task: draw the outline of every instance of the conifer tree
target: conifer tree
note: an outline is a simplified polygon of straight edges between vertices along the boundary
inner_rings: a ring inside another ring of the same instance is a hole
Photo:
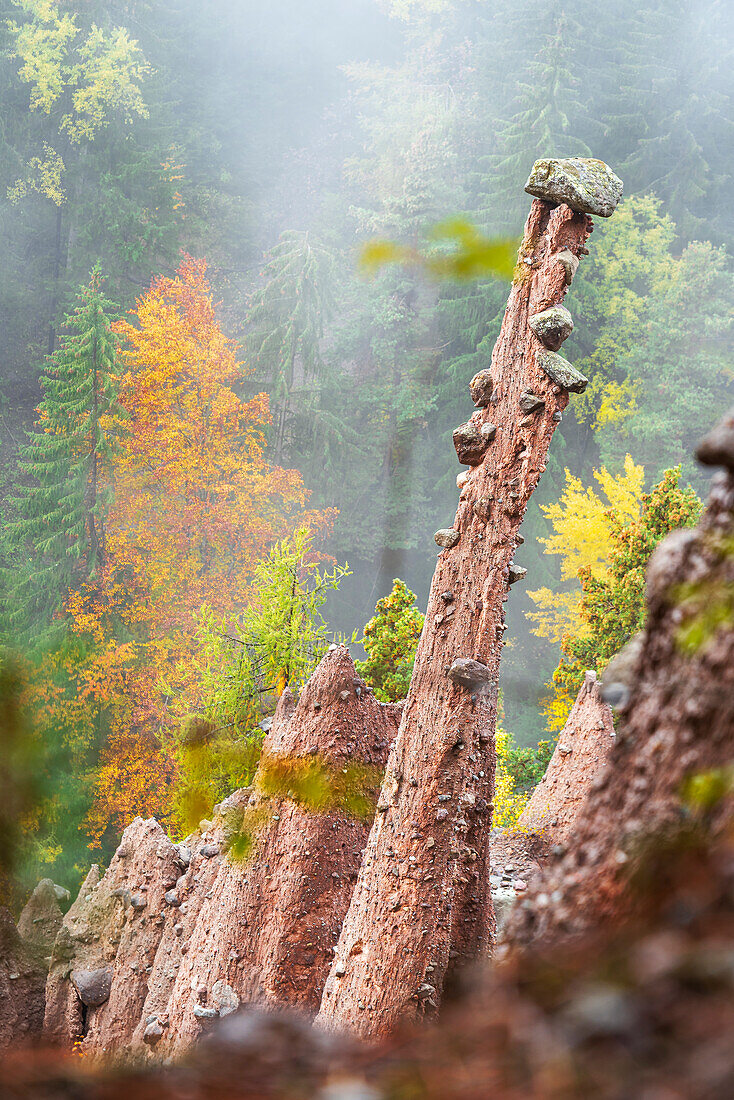
[[[269,385],[275,416],[275,461],[280,462],[284,455],[289,423],[292,416],[291,401],[294,388],[300,380],[302,386],[315,381],[323,366],[320,348],[324,322],[333,311],[334,261],[329,251],[311,234],[292,230],[282,234],[278,243],[270,252],[263,273],[267,282],[253,297],[248,320],[250,327],[248,343],[259,376]]]
[[[385,702],[403,699],[407,694],[414,663],[416,647],[424,624],[424,616],[415,604],[415,595],[400,578],[395,578],[389,594],[378,601],[373,618],[365,625],[364,636],[361,641],[367,652],[367,660],[356,662],[357,670],[373,688],[378,699]]]
[[[517,228],[519,221],[517,180],[526,177],[536,158],[551,156],[591,156],[589,148],[581,135],[588,134],[587,106],[581,100],[579,67],[572,44],[577,41],[578,25],[561,12],[554,21],[517,85],[518,91],[505,124],[499,129],[496,153],[489,158],[492,177],[489,188],[487,217],[494,231]]]
[[[693,7],[682,0],[667,0],[654,6],[633,5],[619,22],[624,29],[620,42],[618,69],[619,90],[611,110],[618,113],[611,126],[618,131],[618,163],[630,193],[651,191],[663,201],[686,239],[730,231],[731,219],[726,200],[731,175],[726,152],[731,146],[733,130],[730,118],[731,73],[727,54],[721,50],[721,43],[727,41],[726,18],[716,0],[707,0]]]
[[[17,639],[47,626],[69,587],[91,577],[105,562],[105,515],[109,490],[103,471],[112,447],[111,415],[116,405],[117,376],[116,365],[117,338],[111,330],[112,304],[103,293],[101,272],[95,268],[87,285],[79,289],[76,307],[65,319],[65,330],[57,350],[47,360],[40,380],[44,395],[38,407],[38,418],[21,451],[21,470],[28,480],[13,501],[17,513],[8,525],[5,538],[9,567],[9,628]]]

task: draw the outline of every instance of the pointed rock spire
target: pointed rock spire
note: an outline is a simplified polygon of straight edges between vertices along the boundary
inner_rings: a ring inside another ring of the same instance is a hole
[[[612,711],[602,698],[595,672],[589,671],[558,741],[545,775],[535,789],[518,822],[518,827],[535,832],[544,831],[553,843],[564,843],[572,837],[577,816],[595,780],[606,765],[614,740],[614,731]]]

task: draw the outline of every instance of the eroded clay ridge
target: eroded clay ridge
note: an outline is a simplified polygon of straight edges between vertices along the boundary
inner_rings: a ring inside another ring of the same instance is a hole
[[[545,774],[536,787],[518,822],[518,828],[534,832],[543,832],[553,844],[566,843],[572,838],[577,826],[577,819],[589,792],[597,777],[605,767],[614,742],[614,730],[612,710],[601,696],[595,672],[589,670],[559,739]]]
[[[222,803],[214,821],[182,843],[174,846],[156,821],[136,819],[128,828],[104,877],[93,867],[56,940],[47,989],[45,1035],[66,1044],[82,1037],[84,1049],[100,1053],[134,1049],[168,1054],[185,1048],[215,1021],[244,1003],[297,1006],[315,1012],[361,861],[369,825],[343,812],[314,813],[286,797],[264,800],[256,779],[252,790],[239,791]],[[288,690],[283,694],[264,748],[268,758],[317,757],[334,768],[359,763],[382,768],[399,723],[400,706],[379,704],[358,675],[346,647],[331,648],[296,701]],[[245,861],[232,861],[222,852],[233,811],[267,808],[252,855]]]
[[[533,882],[529,896],[512,914],[507,936],[517,944],[546,941],[581,933],[625,912],[630,896],[628,882],[647,837],[685,821],[695,807],[686,803],[685,782],[693,776],[703,776],[721,796],[710,811],[715,821],[731,821],[732,797],[724,779],[734,757],[734,631],[732,627],[732,592],[734,588],[734,409],[708,435],[696,452],[703,463],[725,467],[715,477],[699,528],[673,532],[654,551],[647,572],[647,623],[618,717],[616,738],[607,766],[597,776],[577,821],[574,844]]]

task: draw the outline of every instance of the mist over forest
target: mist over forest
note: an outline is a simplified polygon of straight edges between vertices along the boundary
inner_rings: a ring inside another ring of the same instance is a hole
[[[695,446],[732,400],[734,126],[732,110],[734,8],[723,0],[568,1],[526,0],[88,0],[0,0],[0,508],[2,512],[3,639],[30,678],[36,735],[53,750],[43,770],[43,814],[24,826],[27,875],[48,874],[75,888],[93,858],[109,859],[125,822],[137,814],[180,823],[190,793],[202,817],[206,795],[219,797],[251,775],[258,753],[252,741],[282,675],[298,688],[334,633],[358,641],[376,605],[401,577],[424,612],[437,555],[433,532],[451,526],[457,498],[453,431],[472,411],[466,385],[489,364],[507,300],[506,279],[438,280],[416,267],[388,263],[370,275],[360,265],[360,247],[376,239],[431,252],[433,227],[454,218],[489,238],[519,242],[529,203],[522,186],[539,157],[599,157],[624,180],[624,198],[612,219],[597,220],[582,274],[565,299],[576,324],[563,353],[591,381],[564,415],[525,520],[517,561],[528,573],[509,595],[501,681],[504,728],[522,748],[556,736],[579,685],[553,680],[563,632],[577,624],[580,567],[604,572],[615,524],[602,514],[610,508],[623,527],[644,514],[643,494],[660,485],[642,541],[648,555],[664,530],[694,521],[710,475],[693,458]],[[293,559],[318,571],[318,600],[292,666],[276,654],[265,672],[254,646],[283,635],[281,620],[256,597],[282,584],[272,547],[311,532]],[[224,729],[244,755],[196,764],[182,803],[171,804],[193,716]],[[61,455],[54,400],[79,419],[78,446]],[[93,389],[73,369],[95,348]],[[52,355],[71,389],[41,380]],[[628,637],[610,634],[598,658],[605,661]],[[238,635],[227,650],[216,647],[227,632]]]

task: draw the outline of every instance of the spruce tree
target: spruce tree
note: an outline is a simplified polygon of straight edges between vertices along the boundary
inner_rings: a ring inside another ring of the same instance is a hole
[[[734,131],[731,121],[732,70],[727,51],[727,17],[715,0],[692,6],[681,0],[665,0],[652,8],[633,6],[625,19],[619,54],[619,112],[634,120],[634,141],[628,127],[620,130],[619,155],[609,162],[617,164],[628,193],[651,191],[663,201],[685,240],[730,234],[731,216],[727,199],[731,186],[730,150]]]
[[[588,107],[580,90],[584,77],[577,54],[578,24],[562,12],[553,21],[517,83],[517,93],[510,106],[506,122],[498,126],[495,153],[488,158],[490,179],[485,222],[494,232],[518,228],[522,217],[522,199],[518,199],[518,180],[526,178],[535,160],[544,157],[591,156],[590,149],[583,137],[593,130],[588,118]]]
[[[109,491],[104,479],[104,466],[112,445],[111,416],[116,407],[116,337],[111,328],[112,303],[104,296],[100,271],[95,268],[87,285],[80,288],[73,312],[66,317],[59,347],[46,361],[40,383],[44,394],[38,408],[38,418],[21,451],[20,471],[28,479],[12,502],[16,512],[5,532],[9,612],[7,625],[12,638],[24,640],[45,630],[69,588],[103,567],[105,556],[105,516]]]
[[[323,368],[320,346],[324,323],[334,310],[335,263],[331,252],[310,233],[292,230],[282,233],[278,243],[270,252],[263,273],[267,282],[253,295],[248,318],[249,330],[247,342],[260,380],[268,384],[274,409],[275,433],[274,461],[280,463],[285,455],[294,412],[292,405],[293,391],[298,386],[309,393]]]

